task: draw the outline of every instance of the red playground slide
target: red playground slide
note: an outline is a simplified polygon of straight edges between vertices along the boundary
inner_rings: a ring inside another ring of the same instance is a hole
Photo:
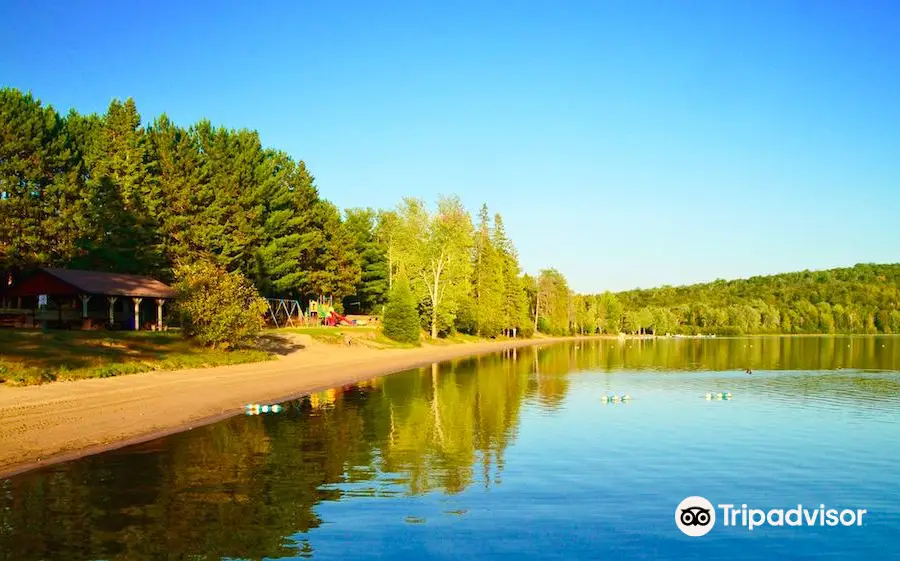
[[[351,326],[355,324],[347,319],[346,316],[341,315],[334,311],[332,311],[331,314],[335,321],[335,325],[340,323],[344,323]]]

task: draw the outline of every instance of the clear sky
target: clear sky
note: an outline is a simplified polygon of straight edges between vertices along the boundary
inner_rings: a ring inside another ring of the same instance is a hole
[[[900,262],[900,1],[674,1],[424,1],[130,2],[3,1],[0,8],[0,84],[27,90],[62,111],[103,112],[112,98],[134,97],[146,122],[164,112],[185,127],[204,117],[220,125],[258,129],[264,142],[308,163],[322,194],[340,206],[390,207],[406,194],[434,201],[438,194],[457,193],[474,212],[483,201],[502,214],[529,273],[549,265],[563,272],[578,292],[644,287],[873,262]]]

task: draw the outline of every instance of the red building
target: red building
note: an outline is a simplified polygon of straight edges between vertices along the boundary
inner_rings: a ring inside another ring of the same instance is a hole
[[[153,278],[135,275],[66,269],[41,268],[31,272],[8,277],[0,306],[3,324],[23,327],[40,325],[60,327],[80,326],[86,328],[104,325],[110,328],[139,329],[145,328],[164,329],[164,304],[174,299],[177,293],[173,288]]]

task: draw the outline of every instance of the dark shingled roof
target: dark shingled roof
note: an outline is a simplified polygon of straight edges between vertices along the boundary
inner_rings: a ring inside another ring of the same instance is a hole
[[[79,270],[48,268],[39,269],[88,294],[158,298],[175,298],[177,293],[172,287],[150,277],[126,274]]]

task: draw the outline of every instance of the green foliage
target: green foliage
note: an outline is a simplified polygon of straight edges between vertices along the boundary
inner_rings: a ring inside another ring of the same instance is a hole
[[[539,331],[553,335],[567,335],[571,332],[570,328],[575,323],[574,310],[571,306],[571,294],[565,277],[554,269],[544,269],[536,280],[537,284],[535,297],[536,321]]]
[[[504,327],[510,325],[506,304],[504,257],[491,236],[487,205],[483,205],[480,214],[480,218],[474,246],[473,286],[475,330],[477,334],[486,337],[496,337]]]
[[[354,295],[345,298],[345,308],[364,314],[378,312],[387,300],[389,288],[389,278],[387,248],[379,242],[376,231],[378,214],[372,209],[347,209],[345,223],[347,229],[354,241],[354,250],[360,260],[361,276]]]
[[[58,114],[29,95],[10,88],[0,90],[0,270],[39,266],[54,266],[145,274],[173,281],[176,264],[210,260],[229,272],[239,272],[265,295],[299,298],[321,294],[334,296],[348,312],[380,313],[397,276],[406,276],[427,329],[434,336],[462,332],[487,336],[531,334],[536,324],[529,282],[522,276],[515,249],[505,233],[501,217],[482,207],[476,232],[470,215],[456,197],[442,197],[433,211],[420,200],[406,199],[395,210],[349,209],[343,219],[337,207],[320,197],[312,176],[303,162],[263,146],[256,131],[224,129],[204,120],[184,129],[163,115],[144,126],[134,100],[113,100],[104,115]],[[574,310],[556,306],[551,321],[556,332],[567,332],[575,323]]]
[[[420,324],[415,298],[406,279],[401,277],[395,282],[387,303],[384,316],[384,334],[391,339],[404,343],[414,343],[419,341],[420,335]]]
[[[264,326],[265,300],[260,297],[250,282],[239,272],[228,272],[221,266],[208,261],[195,261],[178,267],[175,272],[177,280],[176,287],[179,292],[177,308],[185,332],[206,346],[228,349],[246,345],[254,341]]]
[[[360,261],[354,239],[334,206],[321,199],[306,166],[277,151],[263,148],[256,131],[221,129],[204,120],[187,129],[176,126],[164,115],[145,128],[133,100],[111,102],[105,115],[82,116],[74,111],[64,117],[16,89],[0,89],[0,269],[37,266],[56,266],[148,274],[170,280],[175,262],[212,258],[229,271],[240,271],[266,294],[330,294],[340,298],[353,292],[360,277]]]
[[[411,281],[412,288],[421,306],[428,309],[427,321],[432,339],[453,330],[457,313],[471,293],[471,280],[473,237],[471,218],[458,198],[440,198],[435,212],[430,212],[422,201],[409,198],[405,199],[398,210],[396,231],[402,234],[403,244],[397,248],[398,259],[402,269]]]
[[[853,267],[819,271],[806,271],[730,281],[716,281],[712,283],[621,292],[614,296],[623,304],[626,314],[626,331],[637,332],[648,327],[644,318],[629,318],[628,313],[641,314],[648,309],[655,319],[648,330],[657,333],[706,333],[722,335],[768,333],[897,333],[896,320],[900,314],[900,264],[886,265],[859,264]]]

